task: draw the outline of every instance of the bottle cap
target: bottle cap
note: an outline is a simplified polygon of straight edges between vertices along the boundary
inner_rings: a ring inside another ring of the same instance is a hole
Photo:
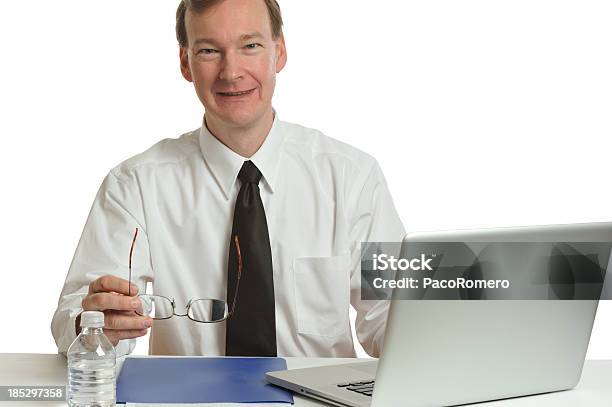
[[[81,313],[80,327],[100,328],[104,327],[104,313],[99,311],[85,311]]]

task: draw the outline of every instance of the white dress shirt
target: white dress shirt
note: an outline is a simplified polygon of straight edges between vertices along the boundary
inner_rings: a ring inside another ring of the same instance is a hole
[[[405,233],[395,209],[380,167],[371,156],[311,129],[276,119],[263,145],[250,159],[263,174],[260,187],[268,224],[273,265],[277,346],[278,356],[355,357],[349,317],[350,304],[357,310],[356,327],[357,338],[370,355],[377,356],[381,347],[388,307],[386,301],[362,301],[360,293],[360,242],[365,241],[401,241]],[[98,191],[67,276],[52,323],[52,331],[60,352],[65,353],[75,336],[75,319],[82,310],[81,301],[87,293],[89,283],[106,273],[128,279],[128,255],[135,227],[140,229],[132,260],[132,280],[143,292],[147,282],[152,282],[153,293],[175,299],[177,313],[184,313],[188,300],[199,298],[226,298],[227,265],[234,206],[240,186],[237,175],[245,159],[222,144],[204,126],[177,139],[163,140],[144,152],[125,161],[110,171]],[[184,317],[153,321],[148,353],[171,355],[223,355],[225,351],[225,323],[196,323]],[[122,340],[117,347],[118,356],[131,352],[136,340]]]

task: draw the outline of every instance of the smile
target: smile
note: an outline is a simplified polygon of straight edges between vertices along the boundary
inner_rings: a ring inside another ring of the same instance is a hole
[[[229,97],[236,97],[248,95],[254,92],[255,89],[249,89],[251,90],[232,92],[218,92],[219,95]]]

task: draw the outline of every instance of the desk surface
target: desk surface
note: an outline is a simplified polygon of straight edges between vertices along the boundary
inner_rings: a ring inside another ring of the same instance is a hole
[[[604,361],[587,361],[584,368],[582,378],[578,386],[573,390],[487,403],[479,403],[477,407],[566,407],[587,406],[592,407],[612,405],[612,360]],[[18,385],[22,386],[33,385],[66,385],[66,360],[63,356],[46,354],[0,354],[0,386]],[[289,369],[355,361],[355,359],[311,358],[286,358]],[[18,402],[19,407],[37,406],[42,407],[60,406],[65,407],[65,402]],[[318,402],[295,395],[295,407],[310,407],[324,405]],[[0,406],[15,404],[14,402],[0,402]]]

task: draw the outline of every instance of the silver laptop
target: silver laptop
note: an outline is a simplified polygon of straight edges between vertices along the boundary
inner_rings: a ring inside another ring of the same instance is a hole
[[[567,301],[538,300],[453,301],[449,300],[406,301],[400,300],[391,302],[382,354],[379,361],[364,362],[267,373],[268,382],[336,406],[446,406],[486,401],[570,389],[577,385],[580,378],[598,303],[596,299]],[[612,223],[583,224],[420,233],[408,234],[402,245],[421,242],[612,242]],[[607,270],[610,255],[609,251],[601,260],[603,271]]]

